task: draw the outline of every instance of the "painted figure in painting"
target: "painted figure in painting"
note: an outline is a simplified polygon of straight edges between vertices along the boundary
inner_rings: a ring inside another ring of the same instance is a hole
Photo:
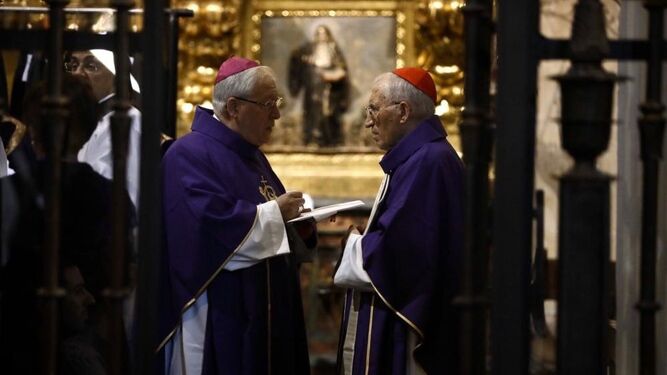
[[[325,25],[320,25],[316,28],[313,41],[308,42],[294,51],[291,56],[289,66],[289,89],[292,96],[297,96],[303,88],[304,93],[303,106],[304,115],[303,120],[303,141],[304,145],[316,144],[320,146],[337,146],[343,142],[340,117],[347,110],[349,103],[349,76],[346,62],[329,29]]]

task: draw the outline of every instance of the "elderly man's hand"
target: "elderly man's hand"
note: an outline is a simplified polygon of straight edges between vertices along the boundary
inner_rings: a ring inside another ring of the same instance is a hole
[[[302,198],[303,193],[294,191],[296,192],[288,192],[278,197],[276,200],[278,204],[284,221],[287,221],[297,217],[303,210],[303,206],[306,201]]]

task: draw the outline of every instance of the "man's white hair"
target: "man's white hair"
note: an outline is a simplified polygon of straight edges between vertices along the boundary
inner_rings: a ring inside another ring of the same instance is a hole
[[[412,110],[411,118],[420,121],[432,116],[435,112],[435,105],[430,97],[402,78],[393,73],[390,72],[379,75],[374,81],[373,86],[377,88],[379,92],[391,102],[398,102],[403,101],[407,102]]]
[[[212,103],[214,112],[218,118],[222,119],[226,113],[226,109],[227,99],[231,97],[236,97],[247,98],[251,96],[256,85],[267,77],[270,77],[275,80],[275,74],[272,69],[266,66],[258,66],[246,70],[228,77],[214,85]]]

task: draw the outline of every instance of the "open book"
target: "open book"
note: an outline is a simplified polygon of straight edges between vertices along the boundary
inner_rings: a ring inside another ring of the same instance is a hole
[[[302,213],[299,217],[292,219],[287,222],[293,222],[300,221],[312,218],[316,221],[319,221],[330,217],[334,215],[340,211],[348,210],[363,206],[365,204],[360,200],[353,201],[330,205],[317,208],[311,211]]]

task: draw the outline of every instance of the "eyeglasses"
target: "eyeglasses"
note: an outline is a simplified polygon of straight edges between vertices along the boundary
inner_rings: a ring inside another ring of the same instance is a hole
[[[252,103],[265,108],[265,109],[270,110],[275,107],[280,108],[284,103],[284,99],[281,97],[271,100],[269,100],[263,103],[240,97],[235,97],[236,99],[247,102]]]
[[[370,116],[372,119],[376,119],[382,109],[386,108],[400,104],[400,102],[393,102],[393,103],[380,107],[379,108],[372,105],[368,105],[363,107],[363,114]]]
[[[94,73],[98,72],[101,68],[100,64],[94,61],[90,61],[84,60],[83,65],[77,60],[71,60],[64,63],[64,67],[66,72],[72,73],[76,72],[80,66],[86,73]]]

